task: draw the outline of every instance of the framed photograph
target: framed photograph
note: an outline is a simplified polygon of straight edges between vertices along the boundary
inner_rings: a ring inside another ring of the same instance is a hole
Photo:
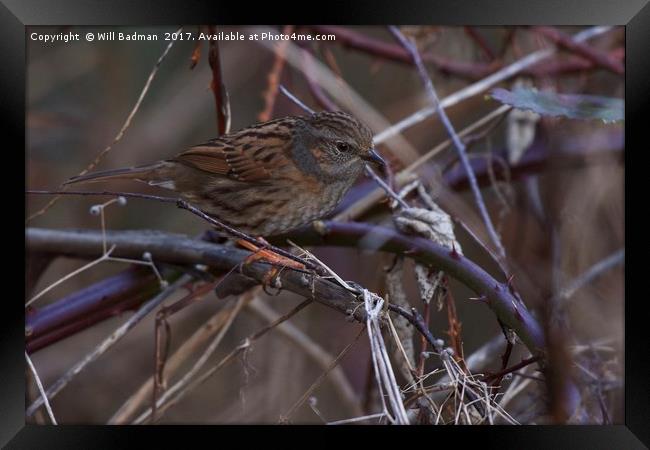
[[[24,184],[24,305],[5,332],[2,442],[17,448],[79,445],[79,432],[93,441],[113,435],[112,448],[128,445],[132,435],[156,435],[170,425],[332,425],[354,431],[361,425],[419,425],[418,432],[455,429],[435,425],[486,425],[500,447],[646,448],[650,440],[647,340],[641,330],[643,296],[631,298],[625,264],[631,212],[625,150],[640,131],[649,92],[647,62],[650,9],[644,2],[482,3],[366,2],[303,17],[276,4],[256,8],[223,4],[146,4],[70,1],[59,4],[3,1],[3,101],[8,133],[18,140],[5,154],[18,155],[7,174],[13,187]],[[149,425],[142,428],[89,425]]]

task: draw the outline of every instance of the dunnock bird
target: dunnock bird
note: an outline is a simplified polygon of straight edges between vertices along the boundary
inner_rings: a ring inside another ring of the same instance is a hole
[[[71,178],[66,184],[114,179],[132,179],[176,191],[186,200],[238,230],[257,236],[271,236],[285,232],[323,217],[334,209],[361,173],[366,162],[385,163],[372,147],[372,134],[369,128],[347,113],[341,112],[321,112],[302,117],[291,116],[260,123],[191,148],[170,159],[148,165],[98,172]]]

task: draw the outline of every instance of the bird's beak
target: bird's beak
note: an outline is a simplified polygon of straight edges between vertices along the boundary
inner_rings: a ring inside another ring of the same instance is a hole
[[[366,160],[370,162],[372,162],[382,167],[386,166],[387,165],[385,160],[380,156],[374,148],[371,148],[368,153],[364,158]]]

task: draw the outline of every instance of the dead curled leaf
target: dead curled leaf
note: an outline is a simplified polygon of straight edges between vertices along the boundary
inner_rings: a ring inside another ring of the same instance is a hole
[[[400,210],[396,213],[394,220],[397,228],[406,233],[417,235],[430,240],[462,254],[462,249],[454,234],[453,222],[450,216],[435,203],[421,184],[416,186],[410,186],[404,189],[417,190],[418,194],[427,208],[412,207]],[[443,292],[441,288],[442,271],[432,270],[432,268],[421,264],[415,264],[416,279],[421,299],[428,304],[432,299],[437,298],[438,310],[442,309],[441,296],[435,294]],[[400,196],[405,195],[403,190]]]
[[[444,246],[450,249],[455,249],[459,254],[463,253],[460,245],[456,239],[453,228],[453,223],[450,216],[434,204],[437,209],[426,209],[413,207],[401,210],[395,218],[396,225],[401,231],[420,236]]]

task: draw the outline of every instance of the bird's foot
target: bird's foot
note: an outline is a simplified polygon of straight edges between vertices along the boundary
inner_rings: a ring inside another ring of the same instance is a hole
[[[270,245],[267,241],[260,237],[256,239],[264,245],[259,247],[249,241],[239,240],[236,242],[241,246],[254,252],[246,258],[243,264],[251,264],[257,261],[267,261],[275,266],[288,267],[298,270],[305,270],[305,266],[298,262],[278,254],[270,250],[263,248]],[[272,267],[265,275],[262,282],[266,285],[271,283],[274,278],[279,274],[280,268],[276,267]]]

